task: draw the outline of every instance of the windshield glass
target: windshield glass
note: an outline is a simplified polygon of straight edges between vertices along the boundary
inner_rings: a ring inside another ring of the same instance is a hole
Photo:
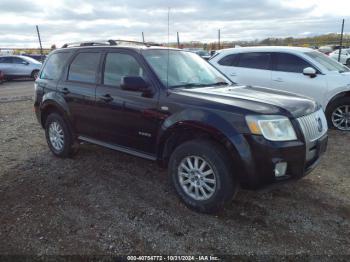
[[[212,66],[196,54],[190,52],[174,50],[168,50],[164,49],[162,50],[143,50],[143,55],[158,76],[162,83],[169,88],[184,87],[202,87],[214,85],[227,85],[232,83],[228,79]],[[168,61],[168,55],[169,57],[169,64]]]
[[[311,51],[313,52],[306,52],[305,54],[315,60],[323,66],[329,71],[348,72],[350,71],[347,67],[341,64],[325,55],[321,53],[316,51]]]

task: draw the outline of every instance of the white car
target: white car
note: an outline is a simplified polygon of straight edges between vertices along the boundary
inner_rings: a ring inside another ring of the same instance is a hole
[[[234,82],[239,84],[261,86],[299,94],[312,98],[321,104],[326,114],[329,126],[334,127],[340,130],[350,131],[350,69],[321,53],[308,48],[288,47],[245,47],[221,50],[208,61],[229,77]]]
[[[350,49],[342,49],[341,51],[340,60],[339,62],[345,65],[350,66]],[[334,60],[338,61],[339,54],[339,50],[335,50],[335,51],[329,54],[329,57],[333,58]]]
[[[9,56],[0,56],[0,71],[2,71],[4,75],[4,77],[8,80],[15,78],[24,77],[30,77],[36,79],[41,68],[42,64],[42,63],[32,58],[25,56],[21,56],[11,55]]]

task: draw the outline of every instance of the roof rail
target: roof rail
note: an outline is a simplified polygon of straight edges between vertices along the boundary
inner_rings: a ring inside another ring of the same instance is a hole
[[[79,42],[67,43],[62,46],[62,48],[72,47],[87,46],[93,46],[110,45],[110,46],[127,44],[136,45],[141,45],[149,47],[152,46],[159,46],[159,44],[155,43],[146,42],[142,42],[129,40],[121,40],[123,39],[113,40],[112,39],[105,41],[106,40],[98,41],[93,41]]]

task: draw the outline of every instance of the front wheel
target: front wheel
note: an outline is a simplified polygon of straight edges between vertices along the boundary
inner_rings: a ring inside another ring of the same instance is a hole
[[[213,213],[220,209],[232,199],[237,189],[237,182],[234,178],[232,160],[229,156],[228,152],[219,144],[208,140],[193,140],[182,144],[175,149],[170,158],[169,163],[169,174],[171,178],[173,186],[183,202],[189,207],[197,211],[205,213]]]
[[[31,79],[32,78],[35,80],[38,78],[39,70],[34,70],[31,75]]]
[[[332,103],[327,111],[327,115],[329,126],[339,130],[346,131],[350,131],[350,97],[344,97],[340,99],[339,99]]]

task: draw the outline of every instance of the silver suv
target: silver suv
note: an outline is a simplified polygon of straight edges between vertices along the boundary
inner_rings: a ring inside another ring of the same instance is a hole
[[[29,57],[23,56],[17,56],[11,55],[13,56],[0,56],[0,71],[2,71],[6,79],[11,79],[19,77],[30,77],[36,79],[41,68],[42,64],[36,60]]]

